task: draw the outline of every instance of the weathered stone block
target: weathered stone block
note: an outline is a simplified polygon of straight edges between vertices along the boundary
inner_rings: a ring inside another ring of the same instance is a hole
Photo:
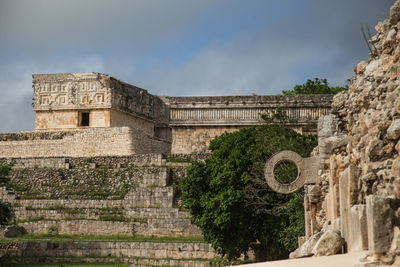
[[[350,209],[353,204],[357,202],[358,186],[359,174],[359,170],[355,165],[350,165],[342,174],[339,183],[340,204],[341,226],[341,233],[347,243],[348,239],[349,240],[351,225],[349,218],[350,214]]]
[[[336,131],[338,130],[337,123],[337,118],[335,115],[331,114],[320,117],[318,120],[318,136],[319,138],[324,137],[328,137],[333,136]]]
[[[295,252],[290,253],[289,258],[297,258],[308,257],[313,255],[313,248],[316,244],[322,235],[324,233],[320,232],[316,234],[315,234],[308,239],[303,245],[294,251]]]
[[[25,228],[21,226],[8,226],[5,231],[4,236],[9,238],[12,237],[17,237],[26,234],[27,232]]]
[[[369,250],[376,254],[382,254],[387,252],[390,248],[392,240],[393,234],[393,211],[390,205],[390,199],[374,195],[367,196],[366,208],[368,229],[368,246]]]
[[[347,241],[349,251],[357,251],[368,250],[368,230],[366,212],[366,205],[356,205],[351,207],[349,220],[351,225],[348,242]]]
[[[393,121],[387,130],[387,136],[390,140],[391,139],[395,140],[400,137],[400,119],[398,119]]]
[[[313,248],[312,253],[316,256],[327,256],[336,254],[341,251],[342,248],[344,244],[344,241],[339,232],[331,230],[328,230],[321,236]]]
[[[347,241],[348,233],[348,213],[350,208],[349,205],[349,183],[348,174],[349,170],[347,168],[342,174],[342,175],[339,181],[339,185],[340,205],[341,227],[341,233],[345,240]]]

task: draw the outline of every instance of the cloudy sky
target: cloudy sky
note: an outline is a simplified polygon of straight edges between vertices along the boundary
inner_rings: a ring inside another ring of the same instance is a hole
[[[0,132],[30,130],[34,128],[34,114],[31,110],[32,95],[31,78],[32,73],[99,72],[109,74],[119,79],[146,89],[155,94],[171,96],[277,94],[315,77],[327,78],[331,85],[343,85],[353,74],[353,68],[360,61],[368,58],[368,50],[361,34],[360,23],[369,25],[374,35],[376,23],[387,17],[392,0],[192,0],[15,0],[0,0]]]

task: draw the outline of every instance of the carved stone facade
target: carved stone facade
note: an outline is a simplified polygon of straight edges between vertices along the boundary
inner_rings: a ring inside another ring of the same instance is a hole
[[[305,134],[312,133],[316,134],[316,123],[319,117],[329,113],[332,99],[332,95],[307,95],[287,96],[274,95],[270,96],[252,96],[198,97],[166,97],[166,102],[170,108],[170,125],[172,132],[172,154],[181,153],[186,154],[196,152],[206,152],[210,141],[217,136],[227,132],[235,131],[245,127],[249,127],[263,123],[260,114],[265,114],[270,117],[278,108],[284,109],[290,121],[287,125],[297,131]]]
[[[64,74],[41,74],[33,75],[33,85],[34,91],[33,104],[33,108],[36,113],[36,130],[71,129],[86,127],[121,127],[125,126],[139,129],[147,134],[168,140],[168,122],[169,118],[168,108],[160,98],[147,92],[146,90],[127,84],[107,75],[96,73],[90,73],[74,74],[66,73]]]

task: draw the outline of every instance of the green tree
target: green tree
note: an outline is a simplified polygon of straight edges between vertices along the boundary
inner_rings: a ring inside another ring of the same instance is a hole
[[[0,225],[4,225],[9,224],[13,217],[14,217],[14,213],[12,208],[10,204],[0,201]],[[11,169],[11,165],[6,164],[2,164],[0,161],[0,186],[5,186],[8,180],[7,176],[9,173]]]
[[[342,87],[338,86],[334,87],[329,86],[327,79],[322,79],[316,78],[313,80],[308,79],[307,82],[301,85],[295,85],[293,89],[294,90],[284,90],[282,91],[283,95],[289,95],[310,94],[335,94],[341,91],[349,89],[348,88],[348,86]]]
[[[14,216],[14,213],[12,208],[10,204],[9,203],[5,203],[1,201],[0,202],[0,225],[5,225],[9,224]]]
[[[206,241],[210,243],[217,251],[231,259],[236,258],[251,249],[261,256],[265,252],[266,257],[258,259],[275,259],[287,257],[289,252],[297,247],[297,236],[304,235],[304,229],[303,192],[300,191],[289,195],[284,195],[273,192],[266,184],[263,171],[266,160],[275,153],[284,150],[291,150],[307,157],[316,145],[316,136],[304,136],[284,127],[283,123],[272,123],[245,129],[231,133],[225,133],[210,142],[211,157],[204,162],[195,162],[189,170],[187,176],[181,181],[180,186],[184,206],[189,210],[196,225],[200,227]],[[291,170],[287,170],[285,175],[293,177]],[[282,117],[283,112],[277,114]]]

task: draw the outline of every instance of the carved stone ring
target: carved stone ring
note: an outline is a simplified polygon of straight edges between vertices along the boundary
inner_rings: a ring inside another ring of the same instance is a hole
[[[267,162],[265,166],[264,171],[265,178],[267,182],[271,189],[279,193],[289,194],[294,192],[298,190],[306,184],[313,184],[319,182],[318,172],[320,165],[322,161],[319,157],[303,158],[295,152],[291,151],[282,151],[273,155]],[[292,183],[284,184],[276,180],[274,173],[274,170],[277,165],[284,161],[288,161],[293,163],[297,166],[298,174],[296,178]]]

